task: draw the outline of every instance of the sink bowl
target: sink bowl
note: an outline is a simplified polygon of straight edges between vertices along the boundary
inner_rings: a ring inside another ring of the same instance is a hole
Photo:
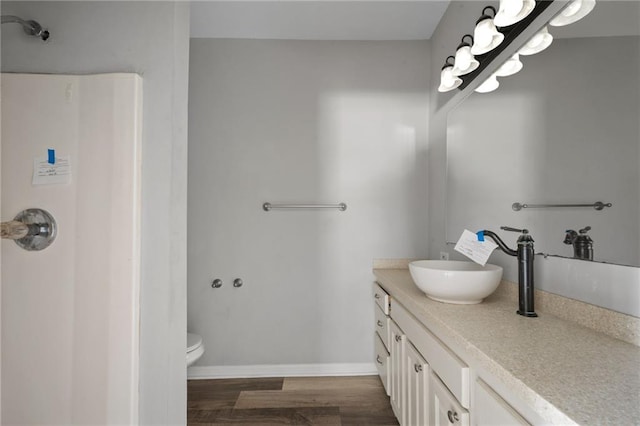
[[[459,304],[477,304],[494,292],[500,283],[503,271],[502,267],[490,264],[483,266],[472,262],[462,261],[421,260],[409,263],[409,269],[414,282],[429,298],[441,302]]]

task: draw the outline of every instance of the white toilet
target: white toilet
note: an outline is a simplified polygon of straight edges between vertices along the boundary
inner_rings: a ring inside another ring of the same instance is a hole
[[[205,350],[204,347],[202,337],[196,334],[191,333],[187,333],[187,352],[186,356],[187,362],[187,367],[188,367],[195,363],[203,354]]]

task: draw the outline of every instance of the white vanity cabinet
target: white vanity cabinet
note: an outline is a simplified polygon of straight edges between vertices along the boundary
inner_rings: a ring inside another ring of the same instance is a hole
[[[470,422],[469,412],[461,406],[457,399],[453,396],[439,378],[431,372],[429,384],[430,388],[429,397],[429,402],[431,407],[430,414],[430,420],[428,424],[440,426],[448,426],[452,425],[461,426],[468,426]]]
[[[429,377],[430,369],[428,363],[416,349],[411,342],[406,341],[404,364],[406,372],[405,377],[406,381],[404,398],[405,406],[405,425],[426,425],[429,421]]]
[[[522,425],[530,425],[526,420],[488,385],[481,378],[477,378],[474,384],[474,395],[475,399],[474,412],[474,425],[493,426],[511,425],[515,426]]]
[[[404,377],[405,373],[404,365],[406,341],[406,337],[396,323],[391,320],[390,329],[391,340],[390,343],[391,347],[390,358],[390,400],[393,412],[401,425],[405,424],[405,406],[403,398],[403,387],[405,383]]]
[[[375,284],[373,295],[375,303],[374,306],[374,316],[375,326],[374,347],[376,366],[387,395],[391,395],[390,380],[391,377],[390,372],[390,325],[391,321],[389,317],[389,295],[379,285]]]
[[[374,287],[375,313],[376,361],[381,378],[390,398],[391,406],[401,426],[445,425],[450,426],[528,425],[527,421],[517,412],[469,366],[466,362],[430,330],[417,320],[410,312],[395,300],[382,288],[377,283]]]

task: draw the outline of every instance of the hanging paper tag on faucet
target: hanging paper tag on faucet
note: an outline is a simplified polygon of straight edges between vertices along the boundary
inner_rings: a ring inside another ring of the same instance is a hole
[[[455,250],[471,259],[473,261],[484,266],[492,253],[498,246],[494,242],[484,239],[481,242],[478,235],[468,230],[464,230],[454,249]]]

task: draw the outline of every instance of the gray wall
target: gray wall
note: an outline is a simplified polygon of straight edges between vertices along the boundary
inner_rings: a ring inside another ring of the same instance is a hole
[[[422,257],[426,256],[426,156],[429,68],[429,42],[343,42],[218,40],[192,39],[190,58],[189,246],[188,327],[203,336],[207,351],[194,370],[201,375],[225,374],[225,366],[339,364],[342,369],[373,368],[373,310],[370,303],[372,258]],[[263,211],[261,205],[265,202],[348,203],[347,211]],[[210,289],[211,279],[220,278],[225,282],[221,289]],[[231,282],[238,276],[244,280],[244,287],[235,290]]]
[[[4,25],[2,41],[2,72],[15,72],[86,74],[108,72],[134,72],[142,74],[144,99],[142,166],[142,218],[140,382],[140,423],[145,424],[180,424],[186,421],[185,343],[186,317],[186,223],[187,107],[189,14],[188,4],[168,2],[2,2],[2,12],[37,20],[51,31],[51,40],[46,43],[25,36],[18,25]],[[4,388],[3,393],[12,391]]]

